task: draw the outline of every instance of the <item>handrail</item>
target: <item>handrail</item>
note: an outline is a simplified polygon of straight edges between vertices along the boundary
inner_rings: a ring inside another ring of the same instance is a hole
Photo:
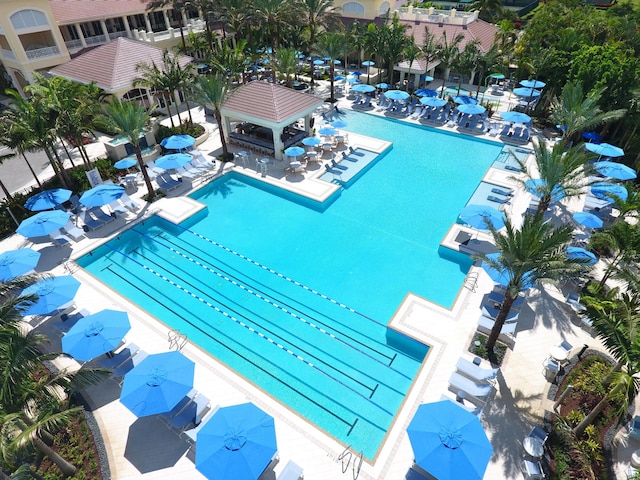
[[[359,475],[360,471],[363,461],[363,451],[361,450],[358,456],[359,460],[358,466],[356,470],[356,462],[355,459],[352,467],[353,471],[353,480],[357,480],[357,479]]]
[[[350,451],[351,445],[348,445],[345,449],[338,457],[338,461],[342,461],[342,473],[346,473],[350,463],[352,455],[352,452]],[[345,458],[349,458],[348,459],[345,466]]]

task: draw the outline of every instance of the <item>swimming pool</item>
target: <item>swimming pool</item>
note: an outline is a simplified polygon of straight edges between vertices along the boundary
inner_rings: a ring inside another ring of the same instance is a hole
[[[393,149],[339,196],[325,211],[309,208],[275,188],[234,173],[217,180],[192,195],[209,207],[178,226],[156,217],[139,224],[78,261],[81,266],[173,328],[180,329],[189,339],[249,380],[367,458],[374,457],[429,348],[384,326],[410,291],[448,307],[452,303],[472,262],[468,256],[439,247],[439,243],[499,151],[501,146],[363,114],[345,114],[349,130],[396,142]]]

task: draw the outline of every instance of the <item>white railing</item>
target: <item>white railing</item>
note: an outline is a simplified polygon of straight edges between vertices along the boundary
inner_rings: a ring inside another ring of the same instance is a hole
[[[96,35],[98,36],[86,37],[85,39],[85,43],[89,46],[98,45],[106,43],[106,39],[105,35]]]
[[[433,8],[424,8],[402,7],[396,10],[401,20],[419,20],[432,23],[443,23],[461,25],[467,24],[477,19],[477,12],[457,11],[456,9],[446,10],[440,10]]]
[[[14,60],[16,59],[15,55],[12,51],[4,49],[1,49],[2,56],[7,59]]]
[[[82,48],[82,44],[81,40],[77,39],[78,40],[73,40],[65,41],[65,44],[67,48],[71,50],[75,49],[79,49]]]
[[[31,60],[45,57],[50,56],[59,55],[61,50],[56,46],[50,46],[52,47],[38,48],[40,49],[27,50],[26,53],[27,58]]]
[[[109,38],[113,40],[114,39],[120,38],[123,37],[128,37],[128,35],[126,31],[121,31],[119,32],[115,32],[109,33]]]

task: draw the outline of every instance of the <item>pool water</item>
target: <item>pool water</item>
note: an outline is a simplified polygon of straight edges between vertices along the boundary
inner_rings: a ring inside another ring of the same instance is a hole
[[[439,243],[502,147],[498,145],[364,114],[347,113],[348,130],[394,142],[394,147],[325,208],[312,208],[292,195],[237,174],[230,174],[206,186],[191,196],[209,207],[178,226],[156,217],[136,226],[81,259],[77,262],[97,277],[138,304],[265,391],[364,456],[373,459],[424,360],[428,347],[385,326],[409,291],[447,307],[453,302],[472,263],[468,256],[439,247]]]

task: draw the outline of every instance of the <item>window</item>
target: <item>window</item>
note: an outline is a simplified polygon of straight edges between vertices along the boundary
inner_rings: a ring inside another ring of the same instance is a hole
[[[347,2],[342,6],[342,10],[344,13],[359,14],[363,14],[365,13],[365,9],[363,5],[359,3],[355,2]]]
[[[380,5],[379,12],[379,14],[385,14],[389,12],[390,6],[389,2],[385,1]]]
[[[28,10],[23,10],[11,15],[10,20],[15,30],[34,28],[40,26],[44,26],[48,27],[49,25],[45,15],[39,11],[30,9]]]

